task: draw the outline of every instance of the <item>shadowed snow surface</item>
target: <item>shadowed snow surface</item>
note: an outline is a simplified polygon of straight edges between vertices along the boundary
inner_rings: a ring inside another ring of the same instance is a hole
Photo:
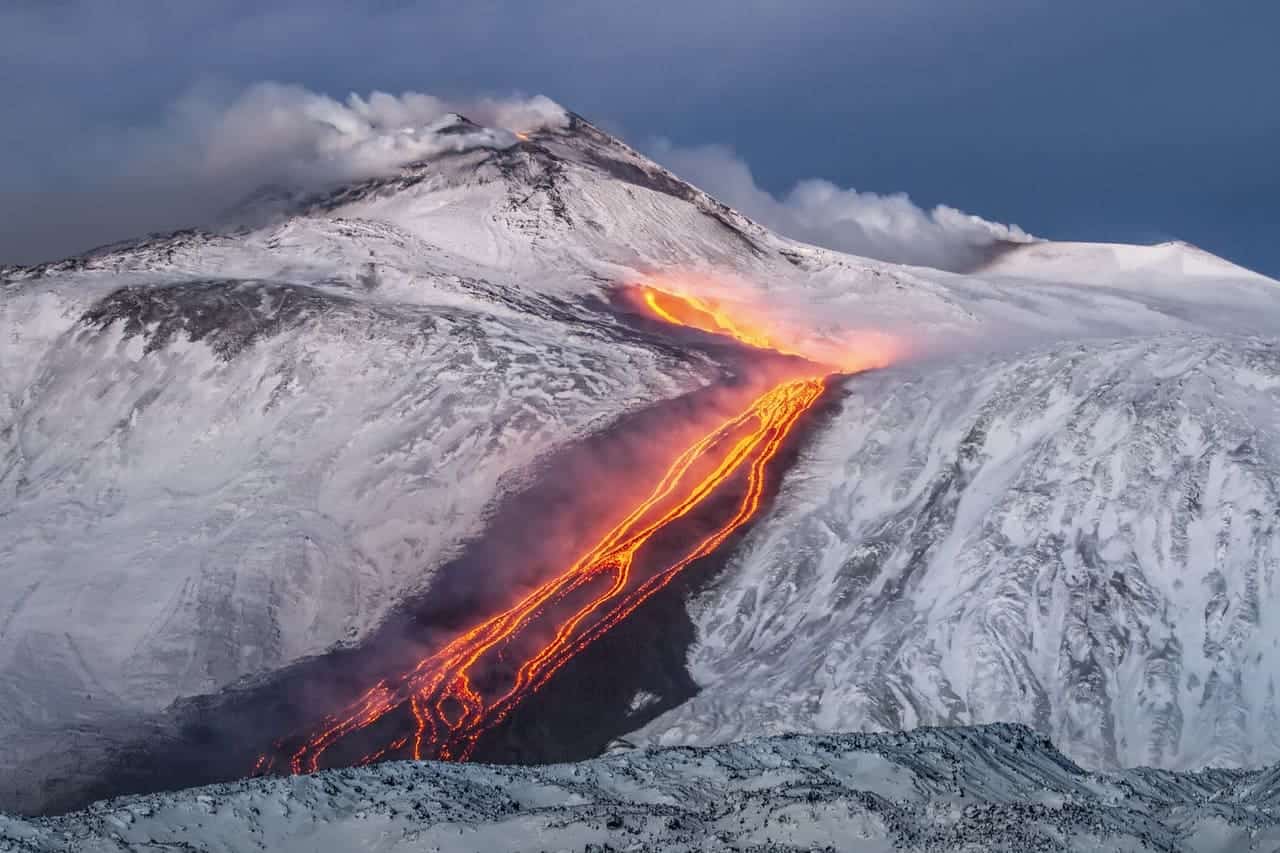
[[[275,778],[103,802],[64,817],[32,820],[0,817],[0,845],[11,851],[95,853],[184,849],[233,853],[246,850],[517,851],[574,850],[699,851],[705,850],[1010,851],[1223,851],[1272,848],[1280,839],[1273,771],[1187,774],[1140,770],[1104,775],[1086,773],[1058,754],[1044,738],[1018,726],[998,725],[878,735],[782,736],[705,749],[681,748],[624,752],[571,765],[516,767],[398,762],[291,778]]]

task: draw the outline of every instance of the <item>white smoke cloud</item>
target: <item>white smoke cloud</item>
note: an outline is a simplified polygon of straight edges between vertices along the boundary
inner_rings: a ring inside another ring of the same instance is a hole
[[[399,96],[377,91],[366,97],[353,93],[343,101],[296,86],[268,82],[254,85],[230,100],[205,92],[194,93],[177,102],[164,126],[137,131],[130,140],[132,166],[154,174],[157,168],[171,170],[176,178],[248,190],[267,181],[309,188],[389,173],[408,163],[448,151],[507,147],[518,141],[515,134],[568,122],[565,110],[546,98],[452,102],[425,93],[407,92]],[[457,114],[463,114],[481,126],[459,130]]]
[[[22,213],[0,245],[7,263],[11,243],[28,259],[33,244],[44,258],[55,258],[118,239],[210,222],[265,185],[308,191],[391,172],[408,163],[448,151],[506,147],[517,143],[516,133],[567,125],[567,112],[546,97],[453,101],[418,92],[352,94],[342,101],[298,86],[264,82],[231,94],[206,87],[193,91],[173,104],[159,124],[96,133],[85,145],[84,170],[75,193],[40,193],[28,199],[5,199]],[[457,113],[480,126],[458,127]]]
[[[528,134],[541,129],[566,127],[569,123],[568,114],[562,106],[549,98],[540,95],[530,98],[493,99],[485,98],[464,104],[459,109],[478,123]]]
[[[781,199],[758,186],[748,164],[725,145],[678,147],[660,139],[649,146],[649,154],[677,174],[769,228],[796,239],[845,252],[889,261],[957,270],[970,269],[987,258],[995,245],[1002,242],[1028,242],[1034,239],[1017,226],[995,223],[944,205],[925,211],[901,193],[885,195],[842,188],[824,179],[808,179],[800,181]]]
[[[408,163],[448,151],[508,147],[516,142],[515,134],[567,122],[565,110],[543,96],[529,100],[483,100],[472,103],[453,103],[428,94],[408,92],[398,96],[376,91],[366,98],[352,93],[344,102],[294,86],[261,82],[226,105],[201,96],[191,96],[178,105],[173,123],[161,131],[160,144],[197,152],[195,164],[203,173],[219,177],[238,172],[273,172],[283,178],[307,184],[342,181],[390,172]],[[484,126],[461,133],[441,133],[455,124],[459,113]]]

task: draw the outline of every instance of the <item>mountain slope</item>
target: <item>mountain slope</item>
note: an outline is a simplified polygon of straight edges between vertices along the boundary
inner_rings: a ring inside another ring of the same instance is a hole
[[[1280,625],[1273,616],[1280,599],[1280,344],[1272,340],[1167,335],[1142,340],[1070,346],[977,364],[901,367],[849,379],[841,409],[789,474],[789,487],[772,515],[764,519],[717,582],[694,605],[700,640],[689,662],[702,694],[651,724],[647,735],[662,743],[709,743],[765,732],[903,728],[1018,720],[1049,734],[1072,757],[1091,766],[1250,766],[1280,760],[1276,731]]]
[[[9,588],[0,615],[0,755],[8,797],[38,797],[35,778],[64,766],[68,731],[91,732],[113,718],[159,709],[178,697],[212,692],[245,675],[262,673],[367,634],[403,597],[425,589],[434,568],[478,531],[492,498],[544,454],[637,406],[699,386],[714,373],[710,365],[631,334],[616,334],[608,317],[565,303],[541,302],[519,311],[420,278],[413,304],[323,285],[267,280],[119,280],[94,302],[90,282],[24,283],[2,303],[15,370],[0,405],[0,573]]]

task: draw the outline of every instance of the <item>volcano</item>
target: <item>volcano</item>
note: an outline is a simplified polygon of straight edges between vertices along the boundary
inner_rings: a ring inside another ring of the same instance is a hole
[[[273,192],[244,204],[227,227],[157,236],[46,265],[0,269],[0,768],[0,809],[39,812],[80,806],[98,795],[236,778],[260,770],[305,770],[415,755],[525,761],[587,757],[618,736],[630,743],[700,746],[767,734],[1022,722],[1089,767],[1249,767],[1278,761],[1274,568],[1280,564],[1280,285],[1188,245],[994,244],[985,265],[967,275],[884,263],[798,243],[769,232],[570,112],[561,121],[521,135],[494,132],[371,179],[317,193]],[[702,441],[690,462],[705,477],[730,461],[725,489],[699,489],[697,476],[646,502]],[[631,539],[684,498],[706,498],[663,538]],[[651,600],[638,591],[696,560],[705,571]],[[329,745],[373,724],[390,727],[349,748]],[[797,395],[780,409],[758,404],[791,382]],[[568,695],[577,715],[552,723],[548,709]],[[153,775],[112,787],[130,763]],[[554,598],[556,619],[525,619]]]

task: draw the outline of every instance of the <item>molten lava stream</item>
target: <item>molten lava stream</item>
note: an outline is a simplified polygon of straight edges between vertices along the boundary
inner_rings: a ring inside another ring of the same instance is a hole
[[[800,419],[821,397],[826,380],[816,374],[781,382],[698,439],[675,458],[649,494],[587,552],[508,609],[472,627],[405,673],[382,680],[291,748],[260,757],[254,772],[269,773],[285,759],[292,773],[316,772],[330,749],[359,732],[361,744],[374,744],[357,763],[407,756],[467,760],[482,736],[506,720],[515,708],[541,688],[574,657],[623,620],[697,560],[710,554],[757,513],[765,492],[767,469]],[[627,297],[662,321],[732,338],[747,346],[786,356],[797,356],[756,325],[730,316],[714,303],[641,284],[628,290]],[[681,539],[681,523],[694,515],[726,515],[718,509],[726,496],[736,496],[735,508],[692,544]],[[841,358],[844,371],[852,372],[884,362],[886,353],[860,351]],[[401,718],[411,719],[412,733],[392,723]]]
[[[361,733],[361,743],[380,742],[359,763],[397,757],[467,760],[483,735],[505,720],[516,707],[539,689],[572,658],[637,609],[696,560],[708,555],[757,513],[765,490],[767,469],[798,421],[821,397],[826,379],[814,376],[782,382],[703,435],[675,458],[653,490],[591,549],[511,607],[469,629],[401,675],[378,682],[348,707],[331,717],[287,753],[288,768],[296,774],[320,770],[327,751],[355,733]],[[698,510],[734,494],[735,487],[741,491],[730,514],[694,543],[665,542],[667,557],[660,562],[651,552],[655,541]],[[393,712],[406,713],[414,728],[410,735],[384,723]],[[259,758],[258,772],[271,772],[274,760]],[[494,673],[507,673],[503,683],[495,683]],[[513,670],[501,660],[520,662]]]

